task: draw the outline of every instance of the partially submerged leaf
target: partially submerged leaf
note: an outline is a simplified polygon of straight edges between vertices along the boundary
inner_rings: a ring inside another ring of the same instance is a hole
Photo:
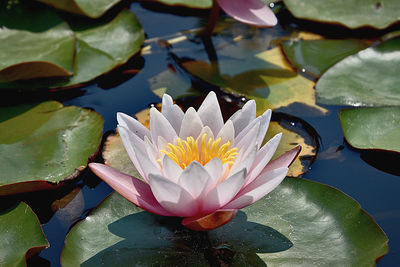
[[[64,10],[68,12],[88,16],[92,18],[97,18],[101,16],[109,9],[122,0],[89,0],[91,1],[83,0],[37,0],[47,4],[56,8]]]
[[[356,148],[363,149],[374,149],[392,151],[400,153],[400,107],[381,107],[379,108],[366,108],[344,109],[339,112],[339,117],[344,135],[349,144]]]
[[[41,228],[39,221],[34,213],[29,206],[22,202],[21,201],[18,205],[0,212],[0,237],[2,245],[0,247],[0,265],[5,266],[26,267],[26,259],[49,246]]]
[[[400,38],[395,38],[383,43],[378,46],[368,48],[344,59],[325,72],[316,84],[317,97],[317,101],[323,104],[338,105],[365,106],[400,106],[400,100]]]
[[[283,51],[290,62],[294,67],[315,77],[318,77],[333,65],[346,57],[366,48],[367,45],[357,40],[330,40],[324,39],[322,40],[309,40],[287,41],[282,42]]]
[[[24,79],[29,79],[41,77],[48,77],[71,76],[73,72],[73,61],[75,38],[73,33],[66,23],[62,21],[60,17],[45,8],[42,13],[49,16],[49,22],[42,21],[40,16],[30,17],[39,21],[33,26],[27,24],[27,28],[34,31],[23,30],[19,28],[20,24],[13,22],[12,16],[15,16],[14,20],[18,20],[21,17],[27,16],[28,11],[25,8],[21,9],[13,4],[8,6],[7,0],[0,3],[0,16],[5,16],[0,19],[0,50],[3,51],[0,55],[0,82],[7,82]],[[48,29],[45,25],[51,25]]]
[[[400,2],[396,0],[327,0],[323,1],[317,0],[284,0],[285,5],[295,17],[329,23],[340,24],[352,29],[367,26],[383,29],[396,22],[399,21]]]
[[[256,203],[241,210],[231,222],[206,234],[191,231],[181,226],[180,219],[156,216],[142,210],[115,192],[104,201],[84,220],[73,227],[67,237],[61,258],[62,266],[97,266],[105,262],[114,265],[129,265],[133,262],[147,266],[169,266],[177,263],[181,266],[209,266],[212,261],[228,266],[249,266],[255,263],[262,266],[311,266],[316,265],[357,266],[371,266],[388,251],[388,239],[367,213],[361,210],[358,203],[343,193],[331,187],[303,179],[288,177],[270,194]]]
[[[93,111],[73,106],[64,107],[60,102],[49,101],[32,106],[27,110],[26,106],[20,106],[20,113],[17,112],[15,107],[11,109],[12,116],[0,122],[0,170],[0,195],[5,195],[50,188],[65,180],[77,177],[87,165],[88,161],[97,151],[102,137],[103,119],[99,114]],[[8,107],[1,107],[0,113],[8,113]]]

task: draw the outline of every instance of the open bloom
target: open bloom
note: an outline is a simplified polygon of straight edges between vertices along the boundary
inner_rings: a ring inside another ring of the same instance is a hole
[[[127,199],[143,209],[159,215],[184,217],[182,224],[194,230],[209,230],[225,224],[233,218],[238,210],[255,202],[277,187],[287,174],[288,167],[300,150],[300,146],[295,148],[269,163],[281,139],[281,134],[276,135],[261,147],[271,116],[270,109],[256,119],[256,106],[253,100],[249,101],[229,119],[224,123],[216,95],[211,91],[197,111],[190,107],[185,113],[175,104],[170,96],[165,94],[162,103],[162,114],[155,108],[150,109],[150,130],[131,117],[121,113],[117,114],[119,132],[127,152],[143,180],[130,176],[103,164],[93,163],[89,165],[92,171]]]
[[[225,12],[225,13],[234,18],[234,19],[243,23],[259,27],[271,27],[277,25],[277,19],[273,11],[264,3],[259,0],[217,0],[219,5]]]

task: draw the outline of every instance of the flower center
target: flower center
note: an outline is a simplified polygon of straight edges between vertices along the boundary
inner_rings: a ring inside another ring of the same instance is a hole
[[[196,140],[191,136],[186,138],[186,141],[179,138],[176,139],[176,144],[168,143],[166,150],[161,150],[164,154],[168,156],[173,160],[184,170],[192,161],[196,161],[200,163],[204,166],[212,159],[217,157],[221,160],[222,164],[227,164],[232,165],[237,155],[238,155],[236,147],[229,149],[231,142],[229,141],[221,145],[221,138],[214,140],[206,134],[204,134]]]

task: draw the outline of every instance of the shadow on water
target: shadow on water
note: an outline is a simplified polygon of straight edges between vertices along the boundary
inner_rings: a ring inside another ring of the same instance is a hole
[[[141,212],[124,217],[110,224],[107,229],[113,234],[123,238],[123,240],[101,251],[82,264],[82,266],[97,266],[101,265],[112,266],[121,266],[130,265],[134,262],[136,266],[223,266],[235,264],[251,264],[255,266],[267,266],[255,253],[272,253],[286,250],[294,245],[286,237],[271,227],[248,221],[245,213],[240,210],[234,220],[227,225],[209,232],[198,232],[192,231],[182,226],[179,218],[175,218],[156,216],[146,212]]]

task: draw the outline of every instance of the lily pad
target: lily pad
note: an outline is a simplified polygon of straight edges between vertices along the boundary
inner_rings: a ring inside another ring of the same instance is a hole
[[[235,64],[230,60],[219,60],[218,64],[220,69],[219,73],[209,64],[203,61],[196,61],[194,60],[182,62],[181,65],[185,71],[195,78],[205,84],[211,84],[235,95],[242,96],[255,100],[257,104],[257,111],[259,114],[269,108],[274,109],[287,106],[297,102],[304,104],[323,114],[328,112],[323,108],[315,104],[315,99],[314,82],[294,72],[285,59],[279,47],[254,54],[252,59],[248,59],[243,64],[237,64],[235,59]],[[241,71],[236,68],[248,68]],[[206,87],[206,85],[201,86]]]
[[[149,266],[169,266],[178,262],[180,266],[209,266],[216,263],[228,266],[242,265],[249,266],[258,262],[257,266],[309,266],[318,265],[355,266],[373,266],[376,260],[388,252],[387,237],[371,218],[362,210],[357,202],[341,192],[331,187],[303,179],[287,177],[282,184],[266,197],[239,212],[233,221],[222,227],[205,233],[193,232],[182,227],[178,218],[170,218],[153,215],[140,209],[115,192],[102,203],[84,220],[73,227],[66,239],[61,258],[62,266],[98,266],[104,264],[127,266],[134,264]]]
[[[177,6],[183,6],[193,8],[205,9],[213,7],[212,6],[212,0],[153,0],[151,1],[158,2],[159,2],[166,5]]]
[[[26,266],[26,259],[49,246],[41,228],[39,221],[34,213],[29,206],[22,202],[19,203],[19,204],[11,208],[1,211],[0,212],[0,239],[2,240],[2,244],[0,247],[0,266],[9,266],[22,267]]]
[[[396,0],[327,0],[323,1],[317,0],[284,0],[284,3],[293,15],[298,18],[307,19],[322,22],[340,24],[352,29],[367,26],[383,29],[396,22],[399,21],[398,11],[400,10],[400,2]]]
[[[0,88],[46,88],[69,87],[75,86],[91,80],[101,75],[126,62],[135,54],[139,51],[144,41],[144,32],[139,22],[133,13],[128,10],[122,10],[116,17],[111,20],[89,21],[69,18],[68,23],[71,28],[73,33],[74,45],[76,52],[73,58],[73,76],[56,79],[46,79],[26,80],[3,83],[0,83]],[[64,55],[67,51],[62,50],[56,50]],[[32,53],[30,45],[28,50],[26,48],[27,53]],[[24,10],[30,6],[21,6],[20,8]],[[42,51],[47,51],[45,45]],[[10,53],[5,53],[8,58]],[[28,25],[29,20],[25,21]],[[38,3],[37,5],[43,6]]]
[[[92,18],[97,18],[101,16],[108,10],[121,0],[89,0],[91,1],[83,0],[61,0],[63,1],[57,0],[37,0],[47,4],[56,8],[64,10],[68,12],[88,16]]]
[[[400,100],[400,38],[395,38],[383,43],[378,46],[368,48],[344,59],[325,72],[316,84],[317,100],[321,104],[339,105],[366,106],[400,106]]]
[[[73,33],[69,27],[58,15],[44,7],[44,10],[38,12],[42,15],[32,16],[30,13],[39,11],[35,7],[27,12],[31,5],[26,4],[26,9],[7,1],[0,2],[0,50],[4,52],[0,54],[0,82],[8,82],[23,79],[29,79],[41,77],[48,77],[71,76],[73,71],[73,56],[75,49],[75,38]],[[24,20],[28,23],[29,18],[36,21],[35,25],[27,25],[30,31],[19,29],[21,22],[16,23],[19,17],[25,17]],[[49,17],[45,23],[43,16]],[[46,27],[45,25],[51,25]]]
[[[344,135],[349,144],[356,148],[363,149],[374,149],[392,151],[400,153],[400,107],[381,107],[379,108],[368,108],[346,109],[340,111],[339,116]]]
[[[309,40],[287,41],[282,42],[283,51],[290,62],[294,67],[315,77],[318,77],[333,65],[346,57],[355,53],[363,49],[367,48],[367,45],[357,40],[328,40]]]
[[[73,106],[64,107],[61,103],[54,101],[49,101],[30,106],[23,105],[11,108],[1,107],[0,114],[10,114],[10,116],[2,116],[0,123],[0,167],[0,195],[6,195],[55,187],[59,182],[75,178],[85,169],[89,159],[96,154],[101,141],[103,125],[103,119],[99,114],[93,111]]]

